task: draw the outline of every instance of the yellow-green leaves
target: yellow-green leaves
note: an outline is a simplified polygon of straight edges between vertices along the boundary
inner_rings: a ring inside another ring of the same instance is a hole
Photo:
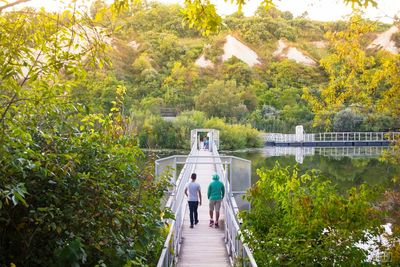
[[[221,22],[221,18],[216,12],[215,5],[210,3],[210,1],[206,0],[185,0],[185,7],[182,11],[183,17],[183,21],[188,24],[189,28],[195,28],[201,31],[204,35],[208,35],[211,33],[217,32],[220,30]]]
[[[353,8],[357,7],[365,7],[365,8],[369,6],[377,7],[378,3],[378,1],[376,0],[342,0],[347,4],[351,4]]]
[[[184,16],[184,21],[188,24],[190,28],[195,28],[201,31],[204,35],[208,35],[219,31],[221,26],[222,21],[220,16],[216,13],[215,6],[211,4],[209,0],[185,0],[185,7],[182,12]],[[365,8],[370,6],[377,7],[377,0],[342,0],[346,4],[352,4],[353,9],[358,8]],[[264,6],[267,10],[272,7],[273,7],[276,2],[286,0],[263,0],[260,5]],[[230,2],[236,4],[238,8],[238,13],[241,13],[242,8],[245,3],[246,5],[246,0],[230,0]],[[121,2],[121,0],[116,0],[116,2]],[[228,0],[223,0],[226,2]]]
[[[316,116],[314,121],[316,125],[324,125],[328,130],[331,126],[332,115],[352,105],[359,109],[368,109],[372,104],[374,95],[373,90],[370,86],[373,75],[375,71],[375,61],[374,57],[367,54],[364,47],[364,41],[366,34],[372,32],[376,26],[373,23],[364,21],[357,12],[350,20],[346,29],[340,32],[328,32],[326,36],[329,41],[330,39],[332,53],[324,58],[319,62],[329,76],[329,83],[321,88],[316,94],[309,89],[304,89],[304,98],[309,101]]]
[[[141,4],[144,2],[141,0],[114,0],[114,2],[112,6],[114,10],[115,10],[118,12],[128,10],[140,5]]]
[[[381,66],[374,74],[372,78],[372,83],[371,90],[375,90],[381,97],[378,101],[377,105],[377,109],[383,112],[385,112],[397,117],[400,115],[400,55],[394,55],[384,52],[380,53],[378,59],[381,65]],[[384,84],[386,90],[382,90],[378,91],[379,85],[381,85]]]
[[[201,31],[205,35],[218,32],[220,30],[222,19],[216,12],[215,5],[211,4],[209,0],[185,0],[183,10],[182,8],[183,20],[191,28],[195,28]],[[115,10],[119,11],[124,10],[132,9],[132,8],[141,4],[143,0],[114,0],[113,6]],[[344,3],[351,4],[353,8],[365,8],[369,6],[377,7],[377,0],[343,0]],[[282,0],[263,0],[260,4],[267,9],[273,7],[276,2]],[[246,4],[246,0],[230,0],[230,2],[238,6],[238,13],[240,13],[244,4]],[[223,0],[226,2],[229,0]]]
[[[357,113],[370,114],[386,114],[394,117],[400,115],[400,78],[398,74],[400,70],[400,57],[385,51],[376,52],[368,49],[366,45],[369,41],[368,36],[375,30],[376,26],[373,22],[363,20],[357,11],[349,21],[347,28],[339,32],[328,32],[326,36],[331,45],[331,54],[321,59],[320,63],[330,78],[328,84],[321,86],[318,90],[307,88],[304,89],[303,98],[309,102],[315,115],[314,125],[322,125],[331,130],[332,124],[332,119],[335,114],[348,108]]]

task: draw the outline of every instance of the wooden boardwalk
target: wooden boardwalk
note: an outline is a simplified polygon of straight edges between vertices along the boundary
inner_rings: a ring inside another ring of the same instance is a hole
[[[207,194],[208,185],[212,180],[212,176],[215,172],[215,168],[213,164],[197,164],[194,172],[197,174],[197,182],[201,185],[201,190],[203,203],[198,209],[199,223],[194,228],[190,228],[189,211],[187,206],[184,222],[182,236],[182,245],[177,266],[180,267],[198,267],[202,266],[213,267],[219,267],[230,266],[230,263],[225,244],[224,237],[224,222],[223,211],[221,207],[219,223],[220,227],[219,229],[209,227],[209,214]],[[212,153],[207,151],[200,151],[198,156],[212,156]],[[212,158],[202,158],[197,161],[209,162],[212,161]]]

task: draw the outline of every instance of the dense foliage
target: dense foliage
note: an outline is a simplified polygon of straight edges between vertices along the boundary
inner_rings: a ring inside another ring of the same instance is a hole
[[[159,202],[168,184],[163,180],[154,180],[152,175],[153,169],[139,149],[134,139],[127,135],[121,111],[125,88],[117,85],[114,89],[116,97],[108,114],[91,114],[79,103],[73,101],[69,93],[72,86],[84,79],[86,71],[99,63],[102,40],[89,38],[91,29],[82,27],[85,18],[67,10],[62,14],[52,14],[25,10],[21,12],[12,12],[0,15],[0,124],[0,265],[35,266],[91,266],[154,265],[163,242],[164,230],[162,219],[164,212]]]
[[[357,188],[353,187],[343,195],[338,194],[333,184],[314,171],[310,171],[300,176],[296,170],[276,166],[270,170],[262,170],[258,172],[260,179],[250,190],[247,197],[251,204],[251,210],[242,212],[241,216],[243,220],[243,235],[246,241],[253,249],[257,262],[261,262],[265,266],[275,266],[279,265],[290,266],[331,266],[333,262],[341,266],[348,266],[366,264],[367,252],[355,245],[362,243],[368,239],[372,242],[371,236],[379,234],[382,230],[379,211],[373,204],[378,192],[363,185]]]
[[[185,19],[193,29],[183,27],[180,6],[126,0],[114,2],[120,13],[113,13],[103,0],[93,1],[89,14],[75,14],[73,8],[59,14],[28,9],[0,14],[0,252],[0,265],[85,265],[89,266],[154,265],[161,247],[165,229],[161,219],[170,215],[161,208],[160,201],[168,184],[163,180],[153,180],[152,166],[139,148],[189,148],[189,131],[194,128],[215,128],[221,130],[221,150],[261,146],[257,130],[272,132],[292,132],[295,125],[303,124],[307,132],[323,130],[349,131],[368,130],[380,131],[399,128],[399,55],[365,49],[375,34],[387,29],[389,25],[365,21],[358,14],[349,21],[326,23],[310,21],[304,16],[294,18],[290,12],[260,8],[252,18],[234,14],[221,20],[210,5],[205,8],[203,16],[197,16],[202,9],[200,1],[186,1]],[[393,263],[400,259],[398,236],[400,231],[398,216],[399,187],[386,192],[384,200],[372,208],[370,201],[375,194],[363,186],[340,196],[331,184],[318,175],[310,174],[299,177],[285,169],[276,168],[269,172],[260,172],[261,181],[249,192],[254,209],[244,217],[245,235],[260,263],[303,265],[338,263],[357,265],[365,260],[365,253],[352,245],[364,238],[364,230],[379,232],[376,206],[387,212],[385,220],[393,223],[392,247]],[[231,34],[257,52],[261,64],[251,67],[235,57],[225,61],[221,58],[226,34]],[[321,65],[308,66],[273,55],[279,39],[297,48]],[[170,122],[160,116],[167,107],[181,114]],[[195,61],[202,55],[213,63],[213,67],[203,68],[196,66]],[[359,5],[375,3],[371,0],[345,0]],[[353,179],[352,175],[337,170],[341,179]],[[386,157],[399,164],[399,156],[395,153]],[[205,37],[201,34],[220,29],[219,34]],[[326,47],[316,47],[314,41],[325,41]],[[136,4],[124,10],[128,3]]]

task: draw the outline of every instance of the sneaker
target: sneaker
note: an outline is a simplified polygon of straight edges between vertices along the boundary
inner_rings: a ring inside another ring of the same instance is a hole
[[[190,225],[190,228],[194,228],[194,225]]]
[[[219,228],[219,224],[217,223],[215,223],[215,228]]]
[[[212,227],[214,225],[214,221],[212,220],[210,220],[209,226]]]
[[[196,226],[199,222],[199,220],[196,220],[195,223]]]

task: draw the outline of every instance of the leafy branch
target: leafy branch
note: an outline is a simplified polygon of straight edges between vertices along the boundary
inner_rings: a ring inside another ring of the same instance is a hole
[[[15,6],[22,3],[32,1],[30,0],[17,0],[17,1],[3,5],[4,6],[0,6],[0,12],[1,12],[5,9]]]

